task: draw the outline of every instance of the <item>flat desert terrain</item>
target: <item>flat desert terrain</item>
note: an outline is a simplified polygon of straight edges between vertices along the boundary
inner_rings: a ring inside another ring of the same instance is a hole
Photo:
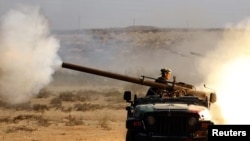
[[[62,92],[58,94],[53,94],[48,91],[37,97],[31,99],[30,102],[24,104],[12,106],[7,106],[1,103],[0,130],[1,140],[6,141],[72,141],[82,141],[86,140],[93,141],[113,141],[124,140],[125,134],[125,116],[126,118],[125,104],[121,102],[123,100],[116,101],[121,94],[117,92],[108,91],[114,94],[108,95],[107,93],[103,96],[100,92],[90,91],[74,91]]]
[[[24,103],[18,104],[10,104],[3,98],[0,99],[0,140],[3,141],[124,141],[126,133],[125,123],[126,119],[126,112],[125,107],[130,104],[123,101],[123,90],[129,90],[143,96],[147,89],[147,87],[102,77],[66,69],[60,68],[54,72],[51,82]],[[174,75],[176,75],[178,80],[196,85],[203,81],[203,77],[195,67],[196,61],[204,57],[204,52],[211,50],[214,45],[221,37],[222,30],[218,29],[205,30],[197,29],[192,30],[184,29],[161,29],[150,27],[130,27],[119,29],[98,29],[79,31],[64,31],[54,33],[55,37],[60,41],[60,48],[58,53],[62,61],[88,66],[131,76],[136,77],[143,75],[147,75],[155,78],[159,76],[161,68],[167,66],[174,70]],[[14,92],[18,95],[19,91]]]

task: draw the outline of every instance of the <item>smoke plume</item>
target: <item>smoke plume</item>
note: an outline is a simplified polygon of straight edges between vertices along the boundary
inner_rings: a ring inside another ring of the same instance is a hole
[[[219,123],[234,124],[250,124],[249,119],[250,117],[246,109],[250,106],[249,103],[249,95],[250,63],[250,20],[246,20],[236,25],[232,25],[227,27],[224,32],[223,38],[218,44],[216,48],[212,51],[206,54],[206,59],[200,61],[200,72],[203,72],[207,77],[207,81],[211,86],[212,88],[216,89],[218,98],[217,107],[218,105],[220,109],[220,113],[214,113],[215,117],[221,114],[225,120]]]
[[[55,38],[49,33],[49,25],[48,21],[44,15],[43,16],[39,8],[40,7],[24,7],[20,7],[11,10],[4,15],[1,20],[0,31],[0,96],[6,101],[12,104],[16,104],[20,103],[27,102],[30,98],[39,93],[39,91],[52,81],[52,75],[61,63],[61,61],[57,53],[59,46],[59,41]]]

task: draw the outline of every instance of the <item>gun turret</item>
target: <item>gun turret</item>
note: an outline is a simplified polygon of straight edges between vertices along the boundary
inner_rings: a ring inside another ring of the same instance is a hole
[[[206,97],[208,93],[203,91],[198,91],[194,89],[188,84],[183,83],[171,82],[169,82],[173,84],[172,85],[168,85],[148,80],[145,80],[145,77],[139,78],[137,78],[125,75],[114,73],[102,70],[92,68],[69,63],[63,62],[62,65],[63,68],[65,68],[77,71],[93,74],[110,78],[124,81],[142,85],[158,88],[162,89],[171,90],[178,90],[183,92],[187,94],[197,95],[202,97]]]

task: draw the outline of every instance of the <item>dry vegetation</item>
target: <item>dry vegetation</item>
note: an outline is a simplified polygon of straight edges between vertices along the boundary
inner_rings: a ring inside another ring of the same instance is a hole
[[[95,91],[88,90],[86,91],[81,90],[75,91],[66,91],[58,92],[42,91],[28,103],[16,105],[9,105],[1,100],[1,108],[0,122],[1,126],[0,135],[1,140],[6,141],[24,141],[22,140],[30,141],[65,140],[69,141],[78,140],[76,141],[85,140],[120,140],[124,138],[125,132],[125,123],[124,123],[126,115],[125,109],[126,103],[122,101],[122,93],[114,90],[108,90],[102,93]]]
[[[125,108],[127,104],[123,99],[123,91],[114,87],[116,82],[109,82],[99,77],[69,73],[59,72],[54,75],[53,89],[46,88],[33,98],[29,102],[17,105],[9,105],[0,99],[0,140],[3,141],[124,141],[126,132],[125,124],[126,116],[126,112]],[[118,29],[99,29],[84,31],[84,34],[80,32],[75,36],[77,31],[64,33],[56,33],[61,42],[63,51],[59,54],[66,60],[85,61],[84,58],[77,58],[76,55],[83,54],[88,57],[89,50],[97,48],[114,46],[110,50],[120,47],[124,49],[131,46],[141,48],[164,48],[169,49],[174,46],[177,46],[181,41],[188,40],[194,36],[199,36],[200,30],[192,30],[188,32],[184,29],[180,29],[176,30],[172,29],[159,29],[151,27],[129,27],[124,30]],[[125,88],[134,92],[139,88],[135,85],[131,84]],[[96,91],[99,85],[105,87],[100,91]],[[216,35],[218,30],[208,30],[207,32],[214,32]],[[85,86],[83,90],[74,86]],[[94,89],[86,88],[87,84]],[[127,57],[128,53],[120,57]],[[134,52],[139,51],[135,47]],[[63,55],[67,53],[72,55]]]

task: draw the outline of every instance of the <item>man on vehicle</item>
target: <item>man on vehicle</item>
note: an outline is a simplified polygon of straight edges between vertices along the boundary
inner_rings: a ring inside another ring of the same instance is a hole
[[[162,83],[168,85],[168,80],[171,78],[172,74],[171,75],[172,71],[172,70],[167,68],[163,68],[162,70],[161,68],[161,76],[156,79],[155,82]],[[165,91],[166,93],[166,90],[164,89],[156,88],[153,87],[149,88],[149,89],[146,95],[147,96],[157,95],[162,96]]]

